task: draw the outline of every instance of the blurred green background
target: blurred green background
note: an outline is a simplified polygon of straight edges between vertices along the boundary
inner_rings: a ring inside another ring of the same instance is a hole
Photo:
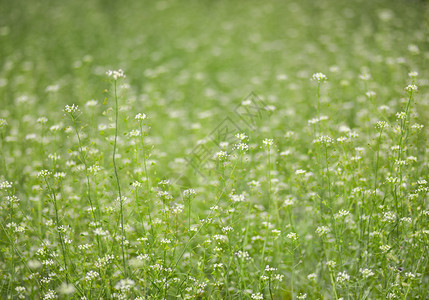
[[[426,71],[428,56],[428,4],[422,1],[336,1],[332,0],[314,1],[135,1],[2,1],[0,16],[0,112],[3,117],[20,112],[21,117],[29,111],[54,119],[62,116],[61,111],[65,104],[75,103],[83,106],[89,99],[97,99],[102,104],[106,95],[105,70],[120,68],[124,69],[131,87],[127,98],[136,101],[140,109],[131,113],[146,112],[151,118],[152,134],[162,150],[173,152],[190,147],[188,139],[181,140],[178,134],[193,136],[194,143],[213,130],[223,116],[239,103],[252,90],[276,108],[278,118],[271,120],[271,125],[283,123],[282,128],[298,126],[314,115],[315,91],[309,79],[314,72],[326,72],[333,87],[329,92],[329,97],[339,103],[354,101],[366,91],[357,77],[363,71],[368,71],[376,84],[368,88],[376,88],[382,105],[390,100],[392,89],[402,91],[409,70]],[[353,126],[355,112],[333,105],[329,110],[349,119],[349,125]],[[24,95],[30,99],[24,108],[16,108],[16,100]],[[420,53],[410,53],[409,44],[417,46]],[[266,135],[279,134],[272,127]],[[57,92],[46,92],[48,86],[52,88]]]

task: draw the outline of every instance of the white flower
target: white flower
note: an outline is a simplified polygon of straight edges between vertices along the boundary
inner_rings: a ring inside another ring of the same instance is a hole
[[[215,156],[219,161],[226,161],[228,159],[228,155],[227,152],[223,151],[220,151],[216,153]]]
[[[336,262],[331,260],[326,263],[326,265],[330,268],[335,268],[336,264]]]
[[[327,76],[322,73],[314,73],[312,76],[312,80],[320,82],[326,81],[327,80]]]
[[[87,272],[85,277],[84,280],[87,281],[92,281],[98,277],[99,277],[99,273],[95,271],[91,271]]]
[[[4,181],[0,183],[0,190],[5,189],[13,188],[12,187],[12,183],[7,181]]]
[[[342,272],[339,272],[337,275],[336,281],[340,283],[342,283],[346,282],[350,280],[350,276],[348,275],[346,271]]]
[[[71,114],[76,113],[78,113],[80,111],[77,105],[73,104],[71,106],[67,105],[65,107],[64,112]]]
[[[184,197],[185,197],[189,198],[194,196],[196,195],[196,191],[193,189],[188,189],[183,192]]]
[[[376,128],[379,129],[383,129],[387,127],[388,127],[388,123],[385,121],[378,121],[376,124]]]
[[[130,279],[122,279],[115,285],[115,289],[123,291],[127,291],[131,289],[135,284],[135,281]]]
[[[222,228],[222,232],[224,233],[229,232],[235,230],[230,226],[226,226]]]
[[[396,115],[397,118],[401,120],[405,119],[406,117],[406,113],[404,112],[397,112]]]
[[[46,124],[48,121],[49,120],[45,117],[41,117],[37,119],[37,123],[42,124]]]
[[[234,149],[237,149],[243,152],[248,151],[249,147],[248,144],[244,143],[239,143],[234,145]]]
[[[287,234],[287,238],[291,239],[291,240],[295,241],[299,238],[298,237],[297,233],[293,232],[289,232],[291,233]]]
[[[65,295],[70,295],[74,293],[75,291],[75,289],[73,285],[72,284],[68,284],[63,282],[58,289],[59,293]]]
[[[320,237],[325,235],[330,232],[330,228],[326,226],[319,226],[318,228],[317,226],[316,232]]]
[[[408,44],[408,50],[413,54],[419,54],[420,52],[420,50],[418,46],[414,44],[410,44],[409,46]]]
[[[360,272],[364,278],[368,278],[374,275],[374,272],[371,270],[367,268],[362,269],[361,267]]]
[[[45,294],[44,294],[42,299],[45,300],[56,299],[58,298],[56,292],[52,290],[49,289]]]
[[[136,120],[145,120],[147,118],[146,114],[142,113],[138,113],[135,117]]]
[[[85,104],[86,107],[95,107],[98,103],[98,101],[96,100],[92,100],[94,99],[87,101]]]
[[[106,72],[107,76],[113,78],[115,80],[119,79],[120,78],[124,78],[126,77],[122,69],[118,69],[120,70],[109,70]]]
[[[408,75],[410,78],[413,78],[418,76],[418,72],[416,71],[411,71],[413,72],[409,72]]]
[[[38,172],[37,176],[40,178],[42,178],[50,176],[52,173],[47,170],[40,170],[42,171]]]
[[[331,137],[323,135],[322,135],[313,140],[313,143],[318,144],[326,145],[326,146],[330,145],[334,143],[334,141]]]
[[[363,73],[359,75],[359,78],[362,80],[367,81],[371,79],[371,75],[367,73]]]
[[[0,128],[2,128],[8,125],[8,122],[4,119],[0,118]]]
[[[345,217],[350,214],[350,212],[346,210],[342,209],[344,210],[341,210],[336,214],[334,216],[335,219],[339,219],[340,218]]]
[[[391,248],[391,246],[387,245],[382,245],[378,248],[384,253],[387,253]]]
[[[273,139],[265,139],[264,138],[263,143],[265,147],[269,147],[273,145],[274,142]]]
[[[256,300],[262,300],[264,299],[263,295],[259,292],[257,293],[255,293],[251,294],[251,299]]]
[[[243,133],[238,133],[234,136],[241,141],[244,141],[248,139],[248,137]]]
[[[366,94],[366,95],[368,98],[372,98],[376,96],[376,93],[373,91],[368,91]]]
[[[414,84],[411,84],[405,87],[406,92],[407,91],[410,92],[414,92],[418,91],[418,87]]]

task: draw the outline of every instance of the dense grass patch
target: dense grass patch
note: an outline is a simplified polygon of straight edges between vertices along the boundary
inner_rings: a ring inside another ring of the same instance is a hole
[[[429,298],[428,245],[429,228],[427,139],[429,110],[428,33],[429,9],[426,1],[188,1],[16,1],[0,1],[0,250],[0,292],[3,299],[401,299],[425,299]]]

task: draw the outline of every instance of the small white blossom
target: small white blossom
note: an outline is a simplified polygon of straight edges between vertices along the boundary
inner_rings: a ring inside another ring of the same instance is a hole
[[[113,78],[114,80],[118,80],[120,78],[124,78],[126,77],[122,69],[117,69],[119,70],[109,70],[106,72],[107,76]]]
[[[327,76],[325,74],[321,73],[314,73],[312,76],[312,80],[320,82],[326,81],[327,80]]]

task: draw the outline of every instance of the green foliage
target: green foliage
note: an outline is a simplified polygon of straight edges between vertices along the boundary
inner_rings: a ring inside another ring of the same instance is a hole
[[[397,299],[427,299],[429,287],[428,256],[428,163],[427,142],[429,109],[427,23],[429,19],[427,2],[419,1],[215,1],[16,1],[0,1],[0,295],[6,299]]]

